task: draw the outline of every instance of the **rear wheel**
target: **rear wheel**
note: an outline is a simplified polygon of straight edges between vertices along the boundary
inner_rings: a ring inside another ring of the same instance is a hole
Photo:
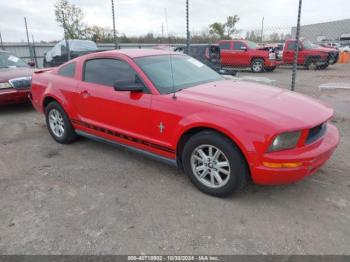
[[[311,57],[309,58],[305,61],[305,69],[309,70],[312,69],[317,69],[317,65],[318,59],[316,58]]]
[[[240,190],[246,185],[248,178],[248,171],[246,165],[245,160],[240,151],[229,139],[213,131],[204,131],[195,135],[185,144],[182,156],[182,161],[185,172],[190,178],[193,184],[201,191],[208,194],[219,197],[225,197]]]
[[[264,60],[260,58],[256,58],[252,60],[251,64],[251,68],[252,72],[256,73],[260,73],[264,71]]]
[[[329,64],[328,63],[321,65],[317,66],[317,69],[322,70],[326,69],[327,67],[328,69]]]
[[[49,103],[45,110],[46,120],[47,126],[50,133],[53,138],[59,143],[64,144],[68,144],[74,141],[77,136],[67,115],[61,106],[56,102],[54,101]]]

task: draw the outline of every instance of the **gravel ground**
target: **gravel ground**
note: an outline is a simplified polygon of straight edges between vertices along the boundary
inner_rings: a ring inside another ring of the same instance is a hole
[[[350,254],[350,163],[349,159],[350,145],[350,119],[337,117],[334,121],[341,133],[341,144],[331,160],[316,174],[296,184],[286,186],[266,187],[251,185],[239,194],[228,199],[214,198],[201,193],[193,187],[186,176],[180,171],[124,150],[84,139],[68,146],[59,145],[52,140],[46,129],[43,116],[37,113],[29,106],[13,106],[0,109],[0,254],[194,254]],[[298,74],[297,91],[321,98],[319,85],[331,82],[349,82],[350,65],[337,65],[325,71],[312,71],[300,70]],[[239,72],[238,77],[265,77],[276,81],[274,85],[288,88],[291,74],[289,69],[281,68],[274,72],[256,75],[248,72]]]

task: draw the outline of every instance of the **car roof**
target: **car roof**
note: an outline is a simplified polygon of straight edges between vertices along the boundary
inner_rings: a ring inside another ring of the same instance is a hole
[[[173,54],[177,55],[180,53],[165,50],[155,49],[118,49],[120,50],[115,50],[100,52],[102,54],[112,54],[117,53],[125,55],[131,58],[135,58],[148,56],[167,55]]]

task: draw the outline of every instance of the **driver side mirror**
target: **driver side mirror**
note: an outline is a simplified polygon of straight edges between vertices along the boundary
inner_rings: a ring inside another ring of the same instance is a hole
[[[247,47],[246,46],[242,46],[239,48],[243,51],[247,51]]]
[[[145,87],[145,86],[141,81],[119,80],[114,83],[114,90],[117,91],[126,92],[124,91],[136,92],[140,92],[144,91]]]

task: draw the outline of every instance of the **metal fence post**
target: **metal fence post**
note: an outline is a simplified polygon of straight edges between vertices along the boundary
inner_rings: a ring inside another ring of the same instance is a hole
[[[33,56],[31,47],[29,37],[27,22],[26,17],[24,17],[25,27],[26,31],[27,41],[29,53],[30,58],[33,62]]]
[[[66,46],[67,54],[67,60],[70,61],[71,59],[70,47],[68,38],[67,34],[65,15],[63,11],[62,12],[63,25],[64,33],[64,37]]]
[[[1,33],[0,31],[0,41],[1,47],[4,51],[5,50],[4,47]]]
[[[118,49],[118,45],[116,35],[116,28],[115,19],[115,15],[114,0],[111,0],[112,8],[112,12],[113,28],[113,38],[115,46],[115,49]]]
[[[189,22],[189,0],[186,0],[186,29],[187,33],[186,44],[187,54],[190,55],[190,39]]]
[[[296,41],[294,57],[293,65],[292,80],[291,87],[291,91],[294,91],[295,89],[296,76],[297,72],[298,59],[299,49],[300,31],[301,10],[302,6],[302,0],[299,0],[298,16],[296,32]]]
[[[34,59],[36,68],[37,66],[38,68],[38,62],[36,53],[35,46],[34,35],[32,35],[32,44]]]

